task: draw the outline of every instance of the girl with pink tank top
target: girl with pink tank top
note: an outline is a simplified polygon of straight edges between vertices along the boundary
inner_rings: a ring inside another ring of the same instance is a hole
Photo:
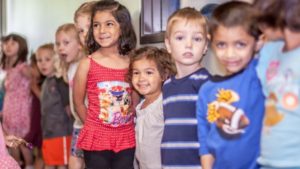
[[[78,140],[77,147],[84,150],[84,159],[86,164],[86,168],[92,169],[96,168],[109,169],[129,169],[133,168],[133,163],[135,147],[134,120],[134,113],[132,105],[132,90],[129,83],[125,82],[125,75],[127,74],[129,63],[128,53],[135,48],[136,42],[136,37],[131,22],[131,18],[127,9],[117,1],[102,0],[96,3],[93,8],[92,15],[92,20],[87,40],[87,45],[90,55],[81,61],[75,76],[74,87],[74,100],[75,108],[79,116],[84,123],[83,129],[81,131]],[[85,106],[84,99],[86,92],[88,97],[88,107]]]

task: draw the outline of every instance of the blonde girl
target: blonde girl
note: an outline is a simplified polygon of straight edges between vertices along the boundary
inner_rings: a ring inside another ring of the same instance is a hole
[[[93,5],[92,20],[87,40],[87,44],[90,55],[81,61],[75,76],[74,91],[74,101],[76,110],[84,124],[78,139],[77,146],[84,150],[84,159],[87,168],[92,168],[129,169],[133,168],[133,163],[135,143],[134,128],[133,120],[134,116],[131,105],[132,101],[131,95],[132,91],[130,87],[129,83],[125,82],[125,76],[128,70],[129,60],[128,53],[136,46],[136,37],[131,23],[131,19],[128,9],[116,1],[102,0]],[[88,107],[85,106],[84,101],[86,92],[88,99]]]
[[[86,2],[80,5],[80,7],[75,11],[74,16],[74,22],[79,35],[80,41],[83,47],[86,48],[86,40],[87,36],[91,21],[92,8],[96,1],[88,1],[90,2]]]
[[[67,66],[67,78],[69,86],[69,96],[71,112],[74,118],[72,137],[71,148],[71,155],[69,159],[69,164],[70,168],[74,169],[78,169],[83,168],[83,153],[81,149],[77,149],[76,145],[78,136],[83,125],[76,112],[74,108],[73,99],[73,84],[75,73],[78,67],[79,61],[84,55],[83,49],[80,40],[77,30],[74,24],[68,23],[69,24],[64,24],[59,27],[56,32],[56,47],[58,54],[62,60],[65,66]]]
[[[37,64],[38,68],[42,75],[47,76],[43,83],[41,93],[41,102],[42,122],[41,120],[43,135],[42,152],[45,165],[45,169],[53,169],[57,167],[61,169],[67,168],[70,147],[72,130],[72,121],[70,116],[67,112],[68,104],[69,106],[68,88],[67,84],[63,81],[59,57],[55,53],[53,44],[46,44],[39,47],[36,52]]]

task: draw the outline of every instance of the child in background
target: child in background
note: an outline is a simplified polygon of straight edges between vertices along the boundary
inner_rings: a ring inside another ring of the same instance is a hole
[[[134,122],[134,113],[131,107],[132,100],[131,96],[132,90],[129,84],[125,82],[125,76],[128,70],[129,60],[128,53],[135,48],[136,42],[136,38],[131,21],[130,14],[126,7],[116,1],[102,0],[93,5],[92,20],[88,36],[87,46],[91,55],[81,60],[80,64],[75,76],[74,91],[74,101],[76,110],[84,124],[79,136],[77,146],[84,150],[84,159],[87,168],[96,169],[129,169],[133,168],[133,164],[135,145]],[[88,98],[88,109],[84,102],[86,93]]]
[[[75,12],[74,17],[74,22],[77,29],[80,40],[81,43],[84,48],[86,48],[86,40],[88,32],[90,26],[92,10],[93,5],[97,2],[95,1],[89,1],[91,2],[86,2],[81,5]]]
[[[245,2],[234,1],[222,4],[215,9],[211,19],[210,30],[212,41],[212,49],[220,62],[225,68],[227,73],[226,76],[214,76],[200,88],[197,104],[198,134],[200,146],[201,163],[203,169],[247,169],[254,169],[258,168],[256,161],[259,154],[260,132],[261,132],[264,109],[264,98],[259,80],[256,73],[255,68],[257,64],[257,59],[254,59],[255,52],[258,50],[260,33],[259,29],[255,25],[255,13],[251,5]]]
[[[83,125],[76,112],[75,111],[73,101],[73,82],[76,71],[80,60],[84,55],[83,49],[81,45],[80,40],[76,28],[74,24],[64,24],[59,27],[56,32],[56,47],[58,54],[64,63],[67,67],[67,76],[69,87],[69,96],[71,112],[75,120],[73,125],[73,129],[71,147],[71,155],[69,159],[69,167],[72,169],[80,169],[84,167],[83,154],[82,150],[76,148],[78,136]]]
[[[41,109],[40,104],[41,92],[41,88],[43,81],[45,78],[39,71],[37,66],[36,55],[32,54],[30,58],[31,80],[31,92],[33,97],[31,109],[31,120],[30,131],[25,138],[28,142],[32,143],[34,147],[34,168],[37,169],[42,169],[43,167],[43,163],[41,150],[42,144],[42,138],[41,117]]]
[[[5,91],[4,90],[4,81],[6,76],[6,72],[2,67],[0,64],[0,121],[2,121],[2,111],[3,107],[4,95]],[[0,56],[2,56],[2,39],[1,37],[0,44]]]
[[[193,8],[186,7],[177,11],[170,16],[168,20],[165,40],[165,44],[175,63],[177,71],[176,75],[166,80],[163,86],[163,107],[165,123],[161,147],[162,162],[163,168],[192,168],[194,169],[201,168],[199,161],[199,152],[198,154],[199,145],[197,135],[196,103],[198,90],[210,77],[210,75],[206,69],[200,63],[207,50],[208,40],[208,33],[206,19],[198,11]]]
[[[63,168],[67,168],[70,147],[72,130],[72,121],[69,115],[66,110],[69,104],[69,100],[68,87],[59,73],[60,65],[58,56],[55,53],[53,44],[46,44],[39,47],[36,52],[37,62],[38,67],[42,75],[47,76],[42,86],[41,97],[42,126],[43,135],[42,152],[45,164],[45,169],[53,169],[56,167]]]
[[[137,116],[135,129],[136,135],[136,148],[135,155],[138,166],[139,169],[162,169],[161,163],[160,146],[163,132],[164,124],[162,105],[162,99],[161,88],[164,81],[171,75],[175,74],[175,68],[170,56],[166,50],[153,47],[143,47],[131,53],[128,77],[134,88],[145,98],[136,106],[136,112]]]
[[[269,1],[260,3],[261,15],[259,18],[259,25],[264,25],[269,26],[269,34],[267,31],[266,34],[268,39],[278,39],[272,30],[281,30],[282,37],[283,41],[271,41],[265,44],[260,53],[260,58],[257,68],[257,72],[261,81],[266,99],[265,106],[265,115],[261,143],[261,153],[258,162],[262,165],[262,169],[300,169],[300,124],[300,106],[299,102],[300,98],[300,71],[299,67],[300,59],[300,5],[299,0],[287,0]],[[268,13],[264,13],[266,6],[277,7]],[[273,21],[281,23],[276,25],[269,22],[275,22]],[[265,33],[266,29],[262,29],[263,33]],[[272,20],[271,18],[276,18],[276,20]],[[255,3],[257,8],[258,3]]]
[[[30,69],[26,61],[28,52],[27,43],[25,39],[19,35],[15,34],[10,34],[2,38],[3,54],[1,60],[1,65],[2,69],[7,71],[5,82],[5,92],[3,110],[3,126],[4,132],[10,135],[14,135],[18,137],[23,138],[28,134],[30,129],[31,109],[32,97],[30,89]],[[32,168],[33,161],[32,156],[32,152],[28,148],[23,145],[15,149],[11,149],[12,154],[17,162],[21,163],[21,153],[25,161],[25,166],[28,168]]]

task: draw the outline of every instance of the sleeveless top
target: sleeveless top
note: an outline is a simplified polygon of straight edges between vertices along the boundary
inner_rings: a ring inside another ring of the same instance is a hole
[[[128,69],[114,69],[102,66],[89,57],[90,59],[90,66],[87,78],[87,87],[86,87],[88,99],[88,105],[86,121],[85,120],[84,126],[79,135],[77,146],[84,150],[94,151],[111,150],[115,152],[135,147],[134,121],[133,123],[134,113],[131,108],[131,96],[132,90],[129,84],[125,82],[125,77]]]

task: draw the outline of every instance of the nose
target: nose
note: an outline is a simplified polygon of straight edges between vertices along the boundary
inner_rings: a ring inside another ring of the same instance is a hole
[[[140,73],[138,79],[139,77],[139,81],[141,81],[145,80],[145,73]]]
[[[225,57],[229,59],[232,58],[234,58],[235,54],[235,52],[234,48],[230,47],[229,46],[226,50]]]
[[[185,41],[185,47],[187,48],[191,48],[192,46],[192,39],[191,38],[187,38]]]
[[[105,31],[105,26],[99,26],[99,29],[100,33],[104,33]]]

